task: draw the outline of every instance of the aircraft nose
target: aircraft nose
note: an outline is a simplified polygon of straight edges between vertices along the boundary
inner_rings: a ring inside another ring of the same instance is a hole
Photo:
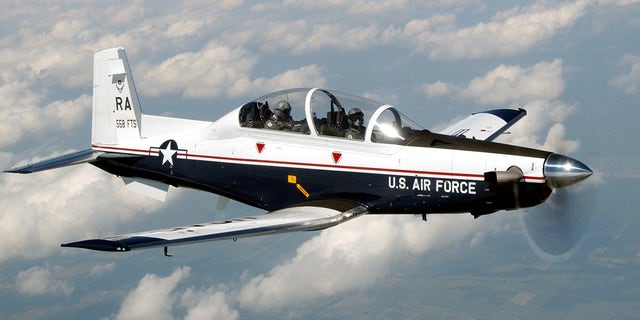
[[[552,152],[545,161],[543,171],[547,184],[552,188],[559,188],[569,186],[584,180],[593,174],[593,171],[583,163],[573,158],[558,154]]]

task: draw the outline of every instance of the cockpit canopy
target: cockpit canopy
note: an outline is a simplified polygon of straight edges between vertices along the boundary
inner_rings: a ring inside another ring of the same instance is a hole
[[[274,92],[246,103],[240,108],[239,117],[239,122],[242,127],[266,130],[278,130],[285,132],[315,136],[337,138],[378,143],[404,144],[409,136],[424,129],[391,106],[368,99],[339,92],[316,88],[298,88]]]

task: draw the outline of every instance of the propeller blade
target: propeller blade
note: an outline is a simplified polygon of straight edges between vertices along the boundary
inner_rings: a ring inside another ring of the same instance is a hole
[[[592,203],[594,186],[586,186],[581,188],[563,188],[555,189],[552,194],[546,202],[536,207],[526,209],[521,217],[528,243],[537,255],[543,259],[552,262],[565,261],[571,257],[584,235],[590,219],[590,208]]]

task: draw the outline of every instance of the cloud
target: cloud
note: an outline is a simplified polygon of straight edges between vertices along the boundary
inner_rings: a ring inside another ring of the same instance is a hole
[[[524,52],[540,42],[551,37],[561,30],[571,27],[586,11],[589,1],[577,1],[572,3],[565,3],[555,7],[546,7],[540,4],[535,4],[525,9],[514,9],[504,12],[499,12],[488,22],[481,22],[474,26],[440,34],[433,33],[429,30],[425,30],[429,35],[426,40],[433,46],[429,53],[431,59],[444,59],[449,60],[486,58],[493,56],[508,56]]]
[[[452,85],[441,81],[436,81],[436,82],[428,84],[422,84],[421,89],[427,96],[431,97],[435,97],[449,95],[452,91]]]
[[[529,67],[524,68],[518,65],[500,65],[483,76],[474,78],[463,88],[455,84],[439,81],[421,86],[423,92],[430,97],[449,95],[468,100],[484,105],[506,105],[513,104],[522,105],[532,101],[543,100],[553,100],[558,98],[564,90],[562,60],[558,59],[551,62],[541,62]]]
[[[67,132],[76,129],[87,116],[91,107],[91,97],[85,94],[70,100],[58,100],[51,102],[46,102],[46,97],[40,93],[36,93],[28,81],[21,79],[18,73],[5,70],[0,72],[0,94],[3,98],[0,102],[0,118],[4,120],[0,122],[0,147],[5,147],[20,143],[24,137],[40,137],[52,132]]]
[[[259,92],[263,93],[284,89],[282,88],[303,87],[322,87],[326,86],[326,79],[323,75],[325,69],[317,65],[310,65],[299,68],[288,70],[269,78],[262,77],[251,80],[247,78],[237,82],[232,86],[227,89],[230,96],[240,96],[249,93],[256,94]]]
[[[260,44],[261,52],[272,53],[284,49],[290,50],[292,55],[298,55],[328,49],[344,52],[361,50],[380,43],[379,39],[381,32],[375,24],[359,25],[353,25],[345,23],[314,23],[310,21],[300,19],[287,21],[252,21],[245,23],[251,31],[243,30],[226,35],[225,39],[243,38],[243,42],[252,42]]]
[[[630,66],[630,69],[628,73],[620,75],[613,79],[610,83],[614,86],[624,91],[624,93],[633,95],[640,92],[640,56],[631,54],[626,54],[621,60],[621,64],[625,66]]]
[[[91,108],[91,97],[86,94],[72,100],[57,100],[42,107],[34,105],[25,105],[17,107],[0,108],[0,118],[6,119],[0,125],[0,146],[8,146],[19,144],[24,137],[42,137],[56,132],[60,133],[73,131],[83,124],[83,120],[88,118],[88,115]]]
[[[478,5],[476,1],[444,0],[430,1],[418,4],[405,0],[380,0],[376,1],[356,0],[336,0],[324,1],[302,0],[284,0],[282,6],[293,8],[302,8],[310,10],[316,10],[320,9],[329,10],[341,10],[341,12],[347,12],[353,15],[366,15],[368,20],[368,15],[392,14],[402,12],[407,9],[413,9],[416,7],[425,7],[429,8],[438,7],[450,7],[455,6],[456,8],[467,7],[473,5]],[[267,5],[261,4],[252,6],[264,11],[264,8],[269,8],[272,10],[279,7],[274,5]],[[353,16],[349,19],[357,19],[357,17]]]
[[[398,43],[399,39],[403,45],[411,47],[417,52],[427,52],[430,58],[436,60],[447,60],[478,59],[499,56],[510,56],[523,53],[543,41],[550,38],[562,30],[569,28],[585,13],[589,3],[588,1],[578,1],[571,3],[566,3],[556,6],[546,6],[542,4],[535,4],[527,8],[516,8],[497,13],[488,22],[480,22],[470,27],[456,28],[455,23],[456,17],[450,14],[436,15],[422,19],[414,19],[408,22],[402,27],[390,26],[381,34],[381,40],[387,43]]]
[[[181,93],[184,97],[199,98],[220,96],[225,92],[227,87],[246,77],[256,62],[256,58],[251,56],[245,49],[238,47],[230,47],[211,41],[199,51],[181,53],[163,61],[158,66],[153,66],[143,74],[142,81],[137,80],[145,94],[154,95]]]
[[[633,4],[638,3],[640,2],[640,0],[598,0],[598,4],[601,5],[607,5],[611,4],[619,6],[625,6]]]
[[[387,27],[381,34],[381,41],[386,44],[396,44],[410,47],[417,52],[423,52],[431,50],[438,35],[446,34],[455,28],[455,15],[451,14],[441,14],[431,16],[427,18],[413,19],[408,22],[401,27],[394,25]]]
[[[331,49],[343,51],[349,51],[360,50],[377,43],[379,32],[377,27],[372,25],[366,26],[351,26],[340,24],[319,24],[312,27],[308,35],[306,36],[292,48],[295,55],[309,51],[316,51],[320,49]]]
[[[349,10],[351,14],[378,14],[392,12],[404,7],[407,5],[407,0],[384,0],[382,1],[355,1]]]
[[[295,256],[281,263],[265,274],[258,275],[251,277],[236,294],[239,304],[245,308],[260,312],[303,303],[312,299],[350,290],[366,287],[385,277],[403,257],[424,254],[433,249],[465,241],[472,235],[487,229],[488,219],[474,220],[470,215],[430,217],[426,224],[413,217],[403,216],[366,216],[333,228],[322,231],[319,235],[306,242],[297,249]]]
[[[178,285],[190,277],[191,268],[187,267],[177,268],[170,276],[160,277],[154,274],[147,274],[139,281],[138,286],[129,293],[121,305],[119,312],[114,318],[118,320],[147,318],[156,319],[175,319],[174,313],[185,310],[184,320],[215,319],[233,320],[239,318],[238,311],[231,308],[227,301],[227,295],[223,292],[212,288],[200,290],[191,287],[183,291],[178,289]]]
[[[213,9],[210,11],[219,10],[227,10],[239,7],[243,4],[243,0],[228,0],[216,1],[215,3],[205,0],[188,0],[181,4],[185,7],[190,8],[202,9],[203,6],[207,6],[208,8]],[[206,10],[206,14],[209,14],[210,10]]]
[[[166,38],[178,38],[197,35],[200,29],[204,24],[204,22],[195,20],[186,20],[178,21],[173,23],[168,27],[165,33]]]
[[[270,78],[265,77],[252,79],[251,72],[257,61],[257,57],[251,55],[247,50],[240,47],[230,47],[214,41],[208,43],[201,51],[182,53],[165,60],[157,66],[152,66],[147,70],[143,72],[142,80],[139,86],[144,93],[150,95],[160,95],[174,93],[181,93],[184,97],[195,98],[209,98],[221,96],[230,96],[234,97],[256,92],[260,90],[272,90],[309,85],[325,85],[325,80],[322,74],[322,68],[315,65],[311,65],[285,71]]]
[[[283,19],[271,5],[253,5],[250,10],[260,13],[260,16],[242,23],[243,28],[225,31],[225,40],[236,45],[258,45],[263,52],[271,53],[283,49],[288,49],[294,56],[329,49],[340,51],[357,51],[379,46],[399,46],[411,48],[417,53],[427,53],[431,59],[442,60],[480,59],[496,56],[510,56],[523,53],[545,40],[570,27],[586,13],[590,1],[576,1],[578,2],[547,5],[539,3],[523,8],[518,7],[497,13],[487,21],[481,21],[470,27],[456,27],[456,14],[434,14],[425,18],[412,19],[403,24],[384,24],[395,19],[381,19],[375,22],[368,19],[350,19],[349,21],[329,22],[312,17],[303,19]],[[319,9],[348,11],[362,16],[399,11],[405,0],[375,2],[347,1],[314,2],[310,1],[285,2],[284,5],[305,12]],[[443,6],[467,6],[471,4],[446,1],[439,3],[428,3],[411,9],[432,12],[428,8]]]
[[[96,265],[90,270],[89,275],[95,277],[99,277],[107,273],[111,272],[115,269],[116,265],[114,262],[113,262],[106,264]]]
[[[3,200],[3,205],[0,209],[0,233],[8,235],[0,245],[0,249],[4,254],[0,257],[0,261],[16,258],[33,258],[42,257],[59,250],[60,243],[103,235],[126,221],[131,221],[140,213],[151,213],[160,206],[160,202],[128,192],[119,178],[109,175],[90,165],[84,164],[77,166],[27,175],[3,174],[0,189],[0,196]]]
[[[4,23],[9,29],[4,31],[11,35],[2,39],[6,44],[0,51],[4,59],[0,62],[1,70],[14,70],[20,74],[19,80],[29,79],[44,82],[48,88],[76,88],[85,86],[90,88],[92,53],[107,48],[121,46],[126,48],[129,53],[137,54],[141,51],[147,58],[153,58],[156,51],[175,52],[181,48],[192,47],[192,42],[202,42],[201,37],[214,34],[221,31],[213,25],[211,16],[222,15],[227,10],[237,7],[240,1],[228,1],[209,5],[208,9],[193,10],[193,3],[185,3],[181,6],[155,6],[153,11],[142,3],[135,3],[122,5],[98,4],[85,5],[72,3],[63,8],[33,5],[26,9],[12,13],[5,19],[19,19],[17,23]]]
[[[161,278],[153,274],[146,274],[139,282],[137,287],[128,294],[121,306],[120,310],[115,319],[119,320],[148,318],[153,319],[173,319],[172,310],[172,306],[178,299],[177,295],[172,294],[180,282],[189,277],[190,271],[189,267],[176,269],[169,277]]]
[[[489,72],[483,77],[475,78],[471,80],[467,87],[461,90],[460,94],[465,98],[471,99],[480,104],[501,105],[512,103],[520,103],[538,100],[552,100],[558,98],[564,90],[564,81],[562,77],[562,62],[559,58],[551,62],[541,62],[529,68],[525,68],[515,65],[511,66],[501,65]]]
[[[184,320],[217,319],[230,320],[239,319],[239,312],[231,307],[230,306],[228,300],[228,296],[225,292],[216,290],[212,288],[205,290],[197,290],[193,288],[188,288],[182,295],[180,299],[180,306],[187,310]]]
[[[49,267],[45,266],[46,267],[34,267],[24,271],[20,271],[16,278],[16,287],[19,293],[23,295],[37,296],[40,295],[60,295],[69,296],[73,291],[73,287],[65,281],[61,279],[51,271]]]

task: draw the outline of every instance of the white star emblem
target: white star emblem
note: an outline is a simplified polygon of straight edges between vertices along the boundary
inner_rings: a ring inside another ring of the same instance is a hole
[[[171,149],[171,145],[172,144],[168,143],[166,148],[164,149],[160,149],[160,153],[161,152],[163,156],[163,160],[162,165],[163,165],[167,162],[169,162],[172,167],[173,165],[173,156],[176,154],[177,150],[175,150]]]

